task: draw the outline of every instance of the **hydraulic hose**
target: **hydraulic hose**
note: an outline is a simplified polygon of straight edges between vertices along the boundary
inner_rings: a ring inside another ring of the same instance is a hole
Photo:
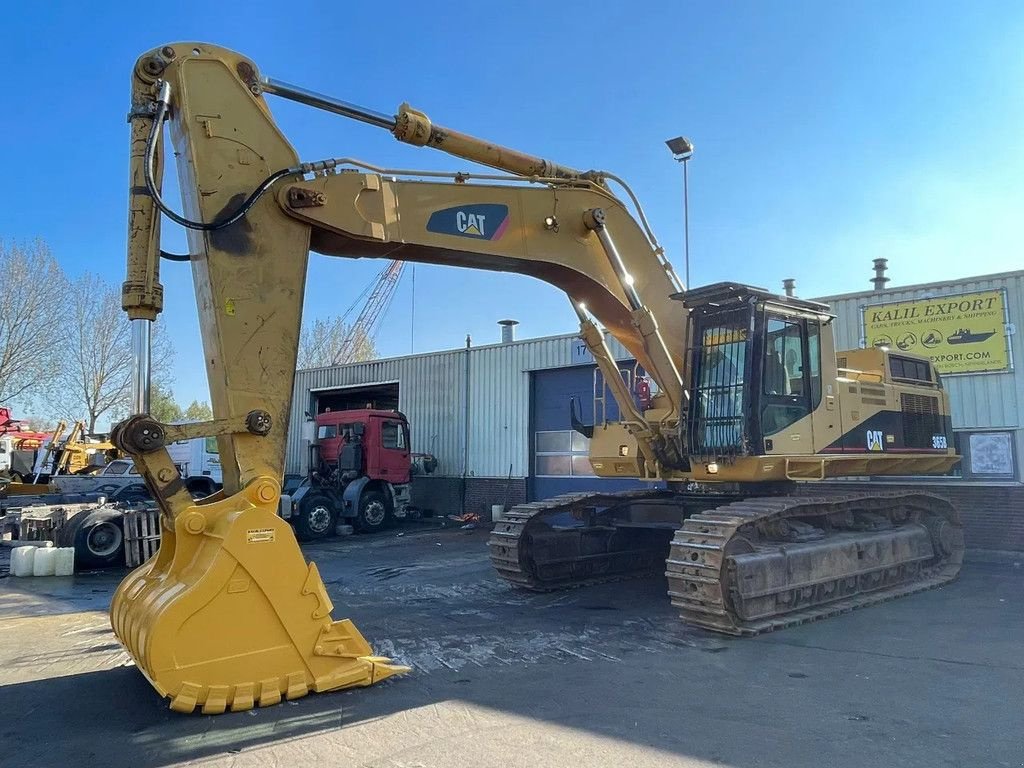
[[[241,219],[268,190],[271,186],[284,177],[305,172],[303,166],[278,170],[267,177],[248,197],[235,212],[217,221],[209,223],[187,219],[170,209],[163,200],[156,185],[154,170],[157,140],[167,113],[171,96],[171,90],[169,82],[163,80],[156,103],[156,109],[146,146],[145,167],[145,180],[147,188],[158,209],[171,220],[186,228],[203,231],[216,231],[227,227]]]
[[[160,257],[166,260],[177,262],[187,262],[191,261],[191,254],[179,254],[160,250]]]

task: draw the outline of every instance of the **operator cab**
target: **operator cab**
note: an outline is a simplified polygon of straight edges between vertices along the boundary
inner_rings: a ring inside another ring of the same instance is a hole
[[[822,328],[833,320],[827,304],[773,294],[764,289],[735,283],[719,283],[689,291],[681,297],[691,317],[690,406],[687,427],[690,455],[713,458],[763,454],[772,444],[772,437],[814,412],[822,400]],[[832,344],[826,346],[833,359],[826,366],[826,376],[835,377]]]

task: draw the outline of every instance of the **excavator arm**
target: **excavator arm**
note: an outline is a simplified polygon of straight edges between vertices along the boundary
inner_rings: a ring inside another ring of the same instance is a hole
[[[157,556],[125,579],[110,609],[115,631],[155,687],[180,711],[242,709],[313,691],[368,684],[405,669],[376,657],[351,622],[330,620],[331,604],[314,564],[306,565],[288,525],[277,516],[309,250],[340,257],[379,257],[534,275],[566,291],[580,319],[582,337],[593,351],[651,474],[684,461],[679,425],[685,399],[682,375],[687,328],[684,307],[671,298],[682,290],[638,209],[639,223],[606,184],[611,174],[575,170],[437,126],[406,105],[392,118],[264,77],[248,58],[213,45],[188,43],[163,46],[140,57],[133,72],[128,260],[122,303],[132,322],[136,362],[135,415],[115,427],[113,442],[132,456],[161,510],[163,543]],[[149,325],[162,308],[160,257],[191,261],[214,420],[197,424],[166,426],[147,416]],[[391,130],[399,140],[433,148],[504,171],[479,175],[406,172],[379,168],[344,157],[303,163],[271,117],[264,93],[285,96]],[[225,479],[222,493],[197,502],[187,493],[164,446],[175,440],[216,435]],[[597,321],[621,342],[659,385],[655,407],[641,413],[621,377]],[[169,125],[184,209],[177,213],[162,200],[162,137]],[[188,229],[189,255],[179,258],[160,249],[161,213]]]

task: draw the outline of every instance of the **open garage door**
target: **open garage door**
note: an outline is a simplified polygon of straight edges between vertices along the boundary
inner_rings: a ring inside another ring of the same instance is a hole
[[[387,382],[383,383],[367,384],[312,391],[316,415],[325,412],[368,408],[386,410],[399,410],[399,402],[400,386],[398,382]]]
[[[596,477],[589,462],[589,439],[571,429],[569,406],[570,398],[574,398],[579,405],[584,423],[592,423],[594,419],[594,367],[593,365],[537,371],[531,374],[530,461],[528,491],[530,500],[541,500],[565,493],[597,490],[608,491],[650,487],[649,483],[634,480]],[[619,415],[615,401],[609,394],[605,404],[608,420],[617,420]],[[632,364],[623,363],[621,367],[632,369]]]

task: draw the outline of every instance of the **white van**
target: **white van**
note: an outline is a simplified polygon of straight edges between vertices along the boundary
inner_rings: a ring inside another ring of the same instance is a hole
[[[167,448],[169,454],[184,478],[199,476],[209,477],[218,484],[222,484],[222,471],[217,441],[215,437],[207,437],[171,443]]]

